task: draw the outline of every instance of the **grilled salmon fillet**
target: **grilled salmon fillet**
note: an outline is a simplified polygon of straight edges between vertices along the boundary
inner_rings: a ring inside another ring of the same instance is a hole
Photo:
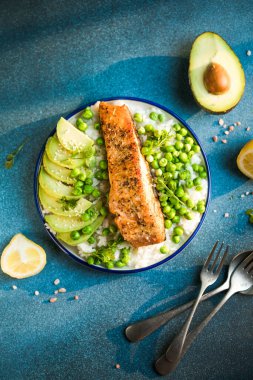
[[[124,239],[135,247],[139,247],[159,243],[165,240],[164,218],[158,201],[153,190],[151,176],[148,164],[140,151],[140,142],[137,135],[135,126],[128,108],[126,105],[120,106],[110,104],[105,102],[101,102],[99,108],[99,112],[102,130],[106,146],[110,184],[109,203],[110,212],[115,215],[115,222],[119,229]]]

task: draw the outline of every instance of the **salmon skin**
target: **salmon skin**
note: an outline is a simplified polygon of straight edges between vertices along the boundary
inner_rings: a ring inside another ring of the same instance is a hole
[[[115,215],[115,222],[119,229],[124,239],[130,243],[133,247],[139,247],[159,243],[165,240],[165,236],[164,219],[159,202],[154,192],[152,185],[152,180],[148,164],[140,151],[140,142],[129,110],[126,105],[120,106],[110,104],[105,102],[101,102],[99,108],[99,112],[102,130],[105,142],[107,155],[110,185],[109,200],[109,208],[111,213]]]

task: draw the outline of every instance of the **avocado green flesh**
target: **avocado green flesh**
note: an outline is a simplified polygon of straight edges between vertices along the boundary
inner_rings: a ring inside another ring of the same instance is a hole
[[[51,214],[45,216],[45,220],[48,224],[52,230],[62,233],[69,232],[76,230],[80,230],[86,226],[91,224],[97,219],[99,212],[97,211],[90,220],[85,222],[80,218],[82,217],[74,217],[62,216]]]
[[[48,157],[46,151],[43,156],[43,165],[46,172],[50,175],[57,180],[61,181],[68,184],[73,184],[75,183],[75,179],[70,177],[71,171],[71,170],[62,166],[60,166],[51,161],[50,160]]]
[[[92,206],[92,203],[84,198],[80,198],[77,202],[75,207],[68,210],[65,210],[62,203],[59,198],[49,196],[43,189],[40,185],[39,188],[39,199],[42,206],[46,211],[51,212],[57,215],[67,216],[71,217],[72,216],[79,216],[83,214],[86,210]]]
[[[45,168],[41,168],[39,176],[39,183],[42,188],[49,196],[59,198],[65,197],[67,199],[79,199],[83,195],[77,196],[72,195],[74,188],[73,186],[69,186],[55,179],[48,174],[44,169]]]
[[[80,152],[85,151],[85,150],[90,148],[94,143],[95,142],[84,133],[79,130],[75,127],[68,121],[61,117],[57,124],[57,136],[60,142],[64,148],[72,152]]]
[[[60,143],[57,137],[57,136],[54,135],[48,139],[45,149],[49,159],[54,163],[60,166],[71,169],[82,166],[85,164],[85,159],[83,154],[81,153],[74,154],[64,148]]]
[[[71,237],[69,232],[63,233],[57,233],[56,237],[66,243],[71,246],[76,246],[88,240],[90,236],[92,236],[95,231],[101,226],[105,217],[104,216],[100,216],[91,224],[90,225],[92,233],[85,235],[81,235],[79,239],[77,240],[73,240]]]
[[[193,94],[200,106],[213,113],[223,113],[227,112],[237,105],[243,95],[245,86],[245,75],[239,59],[227,43],[217,34],[210,32],[205,32],[196,38],[193,44],[190,55],[189,76],[190,83]],[[224,93],[220,95],[213,95],[206,90],[203,79],[205,70],[210,63],[217,63],[223,67],[227,72],[230,78],[230,88]]]

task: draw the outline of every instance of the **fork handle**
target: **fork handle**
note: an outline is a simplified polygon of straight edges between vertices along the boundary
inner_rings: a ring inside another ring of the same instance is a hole
[[[155,316],[137,322],[133,324],[128,326],[125,331],[126,336],[130,342],[136,342],[141,340],[148,336],[162,326],[171,320],[175,317],[191,307],[194,304],[195,300],[186,303],[178,307],[159,314]],[[221,292],[228,289],[228,285],[226,281],[224,284],[213,290],[205,294],[200,300],[200,302],[204,301]]]
[[[155,365],[157,372],[161,375],[165,375],[175,370],[182,358],[188,350],[196,338],[206,326],[215,315],[222,307],[234,293],[237,293],[231,288],[225,295],[220,302],[210,313],[194,330],[187,335],[181,354],[176,360],[171,360],[170,362],[167,352],[158,359]]]

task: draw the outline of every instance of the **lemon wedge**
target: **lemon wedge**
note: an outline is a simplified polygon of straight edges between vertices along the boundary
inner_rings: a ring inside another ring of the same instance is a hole
[[[36,275],[43,269],[46,264],[46,254],[43,248],[38,245],[24,236],[23,234],[19,233],[14,236],[10,242],[6,247],[2,253],[1,258],[1,268],[3,272],[14,278],[20,279]]]
[[[240,171],[244,174],[251,179],[253,179],[253,140],[251,140],[242,148],[237,158],[237,165]]]

